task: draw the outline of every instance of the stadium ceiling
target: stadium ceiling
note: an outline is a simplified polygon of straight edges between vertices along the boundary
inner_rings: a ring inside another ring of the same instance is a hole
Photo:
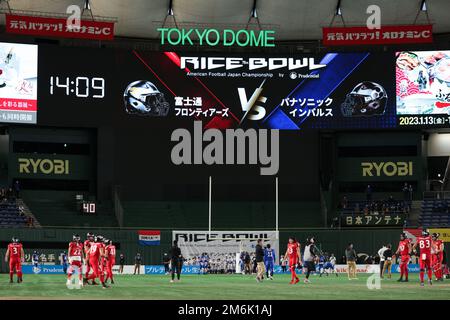
[[[253,18],[249,20],[255,0],[95,0],[89,0],[93,16],[98,19],[113,18],[116,22],[116,36],[121,37],[156,39],[159,35],[156,29],[162,26],[166,17],[165,26],[170,27],[175,25],[173,17],[180,28],[184,27],[245,28],[249,22],[249,29],[258,29],[257,19]],[[276,40],[309,40],[322,38],[322,27],[329,26],[335,13],[338,0],[256,0],[256,10],[261,28],[276,30]],[[420,7],[422,0],[341,0],[341,6],[342,17],[346,26],[364,25],[368,16],[365,11],[369,5],[375,4],[381,7],[381,24],[388,25],[413,24]],[[42,15],[53,15],[58,16],[65,15],[66,10],[69,5],[76,4],[82,8],[86,0],[9,0],[9,5],[13,13],[24,13],[32,11]],[[450,21],[449,17],[450,5],[450,0],[427,0],[426,4],[429,20],[434,26],[434,33],[450,33]],[[423,24],[428,22],[425,12],[421,11],[417,20],[417,24]],[[340,15],[334,22],[333,26],[343,26]],[[169,5],[172,1],[173,16],[167,16]],[[5,24],[5,19],[3,13],[0,17],[0,24]],[[4,0],[1,8],[6,8]]]

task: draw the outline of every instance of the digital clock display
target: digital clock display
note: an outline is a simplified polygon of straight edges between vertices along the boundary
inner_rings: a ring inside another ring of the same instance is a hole
[[[104,98],[105,94],[105,79],[100,77],[93,77],[91,78],[82,76],[78,76],[73,78],[66,76],[50,76],[49,85],[49,91],[50,95],[54,95],[57,90],[62,90],[66,96],[73,95],[79,98],[85,98],[90,97],[100,99]]]
[[[39,100],[42,107],[39,111],[39,125],[78,126],[85,126],[94,127],[104,124],[110,124],[115,116],[115,110],[116,84],[117,80],[114,76],[116,69],[113,51],[107,49],[103,50],[82,48],[46,46],[39,45]],[[86,56],[90,59],[79,59]],[[121,96],[119,92],[119,101]]]

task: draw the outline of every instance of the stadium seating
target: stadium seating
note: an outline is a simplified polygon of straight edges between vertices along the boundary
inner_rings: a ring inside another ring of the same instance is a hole
[[[25,227],[27,224],[27,217],[21,215],[19,208],[15,202],[4,202],[0,204],[0,228],[10,228]]]
[[[71,226],[94,227],[114,227],[118,225],[112,209],[108,204],[103,205],[104,209],[101,205],[97,205],[97,211],[100,213],[93,215],[84,215],[77,211],[74,202],[66,201],[44,200],[43,199],[37,200],[27,199],[26,203],[32,212],[39,221],[42,226]]]
[[[359,212],[360,214],[364,213],[364,209],[367,205],[369,213],[374,213],[378,212],[378,214],[383,214],[383,206],[387,206],[390,214],[401,213],[405,213],[405,206],[403,201],[396,200],[392,199],[390,203],[388,200],[374,200],[369,202],[365,200],[361,200],[347,201],[347,205],[346,208],[340,208],[340,214],[356,214],[356,208],[359,207]],[[371,209],[372,203],[376,204]]]
[[[446,227],[450,226],[450,199],[445,200],[431,199],[425,199],[422,204],[421,213],[419,218],[419,222],[422,226],[427,227]]]
[[[141,201],[122,201],[124,213],[124,226],[129,227],[144,227],[181,229],[192,228],[196,228],[203,229],[208,227],[208,202],[175,202]],[[212,206],[212,224],[213,228],[220,228],[243,229],[248,228],[255,229],[259,228],[264,229],[270,229],[275,227],[275,202],[214,202]],[[304,227],[318,227],[322,226],[322,217],[320,213],[320,204],[317,202],[287,202],[279,204],[279,211],[284,216],[279,222],[281,227],[292,227],[292,224],[298,224]]]
[[[170,228],[177,229],[196,228],[203,229],[208,226],[208,203],[191,201],[187,202],[143,201],[122,201],[123,209],[124,227]],[[97,215],[83,215],[75,209],[73,201],[68,201],[44,199],[34,199],[28,198],[25,202],[42,226],[49,226],[114,227],[118,226],[117,220],[113,213],[112,203],[97,204]],[[268,229],[275,228],[275,202],[241,202],[237,203],[229,202],[215,202],[212,208],[212,219],[214,228],[232,228],[237,229],[254,228]],[[283,217],[279,222],[281,226],[289,227],[293,221],[304,227],[322,227],[322,217],[320,213],[320,204],[316,202],[286,202],[279,205],[279,210]]]

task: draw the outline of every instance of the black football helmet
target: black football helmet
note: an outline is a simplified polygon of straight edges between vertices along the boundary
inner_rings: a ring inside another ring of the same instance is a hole
[[[385,113],[387,102],[387,94],[384,88],[376,82],[364,81],[355,86],[351,92],[346,96],[345,100],[341,105],[341,112],[344,117],[363,116],[369,116],[382,115]]]
[[[427,229],[423,229],[422,232],[422,236],[426,237],[430,235],[428,230]]]

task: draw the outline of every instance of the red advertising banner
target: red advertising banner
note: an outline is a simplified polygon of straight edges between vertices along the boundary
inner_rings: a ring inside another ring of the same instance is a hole
[[[100,40],[113,40],[114,36],[114,23],[112,22],[90,21],[82,20],[79,28],[68,26],[66,19],[58,18],[38,17],[6,14],[6,32],[11,33],[29,35],[49,36],[54,37],[77,38]]]
[[[407,26],[384,26],[379,29],[370,29],[365,26],[357,27],[331,27],[323,28],[323,45],[328,46],[355,45],[390,44],[421,43],[428,43],[433,42],[432,31],[432,25],[409,25]]]
[[[26,111],[37,111],[37,102],[36,100],[26,99],[18,99],[4,98],[0,98],[0,110],[5,110]]]

